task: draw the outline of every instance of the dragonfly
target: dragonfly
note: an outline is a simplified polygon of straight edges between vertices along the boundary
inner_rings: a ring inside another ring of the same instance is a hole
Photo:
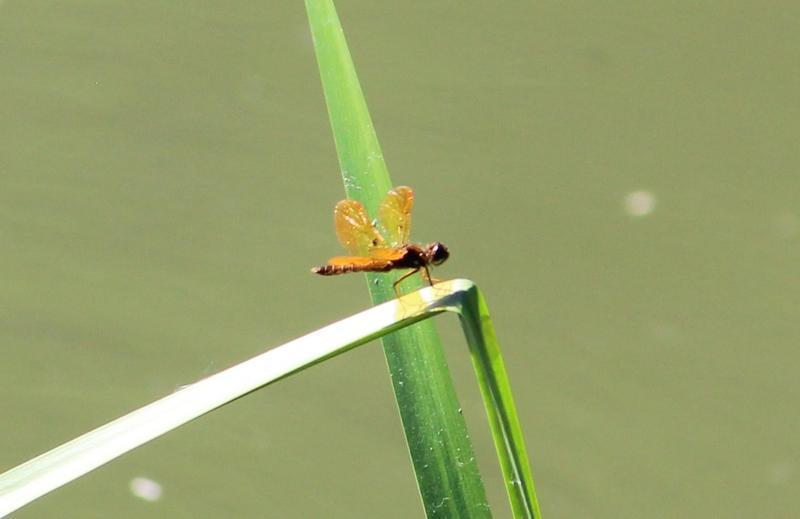
[[[396,293],[401,282],[422,270],[426,280],[432,287],[434,282],[430,275],[429,266],[439,266],[449,258],[449,252],[446,246],[439,241],[424,245],[410,242],[411,213],[414,200],[413,190],[405,185],[392,188],[380,204],[376,221],[370,219],[365,208],[360,202],[350,199],[341,200],[335,205],[334,218],[337,239],[350,255],[331,257],[325,265],[312,268],[311,272],[325,276],[330,276],[356,272],[387,272],[397,269],[412,269],[394,282],[393,287]]]

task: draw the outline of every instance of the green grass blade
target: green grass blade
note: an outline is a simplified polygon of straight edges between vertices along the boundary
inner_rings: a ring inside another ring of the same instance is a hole
[[[370,213],[374,215],[381,199],[392,186],[379,144],[333,2],[329,0],[307,0],[306,5],[327,106],[346,192],[348,197],[361,201]]]
[[[422,500],[429,517],[491,517],[489,505],[469,438],[438,335],[432,323],[427,322],[402,330],[383,339],[385,353]],[[392,185],[336,11],[332,0],[305,0],[326,101],[347,196],[364,204],[370,214],[375,215],[379,203]],[[394,298],[391,283],[397,275],[368,275],[368,285],[373,302],[378,303]]]
[[[472,286],[460,306],[461,323],[470,348],[471,357],[485,405],[514,517],[542,517],[536,497],[530,465],[508,378],[486,302],[477,286]]]
[[[472,281],[458,279],[439,284],[372,308],[301,337],[182,389],[39,456],[0,475],[0,518],[41,496],[150,441],[192,420],[248,393],[380,337],[446,311],[459,312],[469,344],[487,411],[496,434],[495,440],[506,480],[515,517],[540,517],[521,434],[503,365],[483,298]]]
[[[90,432],[0,475],[0,517],[132,450],[198,417],[268,384],[272,383],[397,329],[441,311],[428,304],[416,304],[407,300],[405,305],[389,302],[320,329],[191,385]]]

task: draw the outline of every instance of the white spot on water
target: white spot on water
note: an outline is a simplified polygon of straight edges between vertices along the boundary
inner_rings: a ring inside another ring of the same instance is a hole
[[[789,212],[785,212],[780,214],[775,218],[774,227],[776,234],[781,238],[787,239],[797,235],[800,230],[800,219],[796,214]]]
[[[655,323],[650,326],[650,331],[655,341],[664,346],[678,346],[683,342],[684,336],[679,328],[669,323]]]
[[[655,196],[650,191],[635,191],[628,194],[625,198],[624,206],[626,213],[632,216],[640,217],[648,215],[653,212],[656,202]]]
[[[775,485],[782,485],[788,482],[794,474],[794,465],[787,461],[780,461],[771,464],[768,468],[768,477],[770,482]]]
[[[157,482],[151,479],[144,477],[136,477],[131,480],[130,485],[130,490],[133,495],[146,501],[153,502],[160,500],[162,496],[163,492],[162,486]]]

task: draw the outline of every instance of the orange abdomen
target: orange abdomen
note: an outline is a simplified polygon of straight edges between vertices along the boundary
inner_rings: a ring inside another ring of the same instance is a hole
[[[393,269],[393,265],[389,262],[375,262],[367,264],[328,264],[312,268],[312,272],[320,275],[327,276],[338,275],[353,272],[386,272]]]

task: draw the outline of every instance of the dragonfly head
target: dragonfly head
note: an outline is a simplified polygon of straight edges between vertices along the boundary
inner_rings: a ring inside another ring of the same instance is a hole
[[[440,265],[446,261],[449,257],[449,252],[446,246],[439,242],[435,242],[430,244],[426,248],[426,254],[430,263],[436,266]]]

